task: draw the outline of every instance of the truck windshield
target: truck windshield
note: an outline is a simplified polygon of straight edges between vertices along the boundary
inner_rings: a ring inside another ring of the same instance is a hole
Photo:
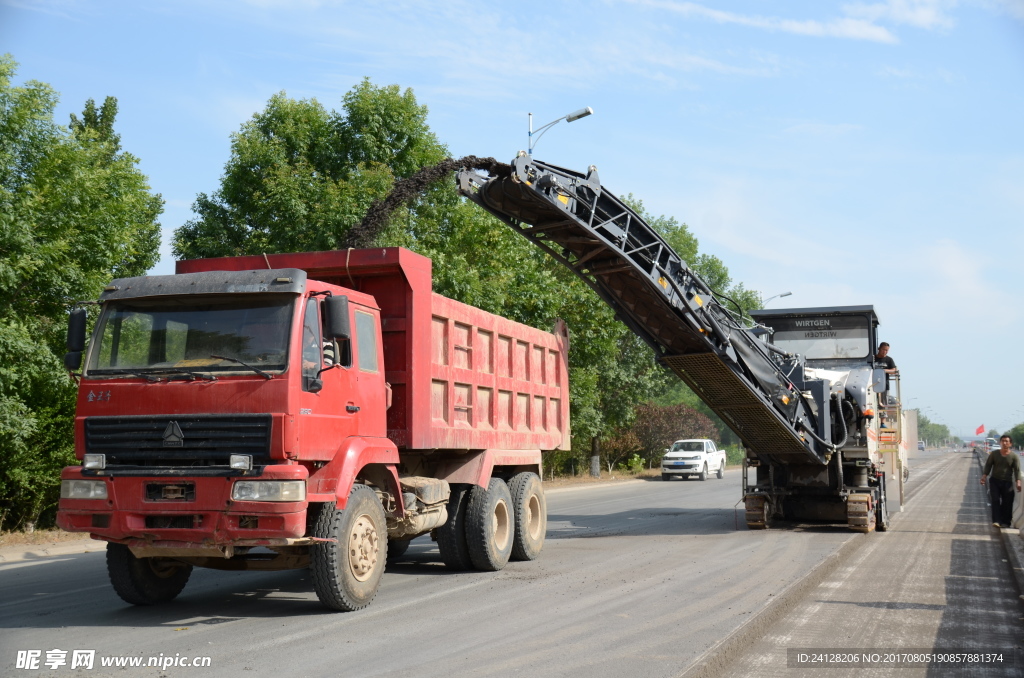
[[[700,441],[683,441],[679,442],[675,442],[670,451],[681,451],[702,452],[704,449],[704,443]]]
[[[258,297],[230,295],[225,297],[187,298],[141,298],[108,303],[100,318],[95,336],[99,338],[99,346],[92,349],[87,375],[107,375],[120,373],[227,372],[251,372],[250,367],[214,356],[236,359],[265,372],[282,371],[287,367],[288,340],[295,297],[288,295],[262,295]]]
[[[801,354],[807,359],[866,359],[870,353],[869,320],[864,316],[831,316],[827,317],[775,318],[767,322],[775,330],[771,342],[789,353]]]

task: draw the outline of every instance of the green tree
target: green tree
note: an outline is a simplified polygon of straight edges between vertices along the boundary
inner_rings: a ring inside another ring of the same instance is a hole
[[[329,111],[315,99],[295,101],[282,92],[272,97],[265,108],[232,135],[231,154],[218,190],[211,194],[201,193],[192,207],[198,216],[175,231],[173,250],[177,257],[192,258],[295,251],[329,250],[341,247],[350,228],[361,221],[370,205],[386,196],[396,178],[403,178],[448,156],[426,125],[426,108],[417,104],[411,90],[402,91],[396,86],[376,87],[366,79],[343,98],[343,111]]]
[[[935,445],[941,444],[948,439],[952,441],[953,437],[949,430],[948,426],[933,422],[923,414],[918,413],[918,439],[923,440]]]
[[[1024,445],[1024,423],[1020,423],[1005,432],[1006,435],[1010,435],[1015,447],[1020,448]]]
[[[80,119],[73,115],[70,127],[61,127],[52,118],[58,95],[45,83],[30,81],[19,87],[11,84],[18,68],[11,55],[0,56],[0,525],[16,525],[51,519],[56,502],[60,468],[73,461],[73,420],[75,388],[62,366],[67,313],[73,301],[95,298],[112,276],[142,275],[157,259],[162,198],[151,193],[145,176],[138,171],[136,157],[121,151],[113,126],[117,101],[109,97],[99,112],[90,100]]]

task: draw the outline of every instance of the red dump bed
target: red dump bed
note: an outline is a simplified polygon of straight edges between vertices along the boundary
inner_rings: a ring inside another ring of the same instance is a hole
[[[222,270],[249,270],[270,268],[297,268],[307,271],[308,278],[373,295],[381,310],[386,379],[393,389],[393,403],[387,414],[388,435],[400,449],[468,449],[545,450],[569,448],[568,336],[561,322],[553,335],[432,293],[431,260],[402,248],[382,248],[177,261],[176,273]]]

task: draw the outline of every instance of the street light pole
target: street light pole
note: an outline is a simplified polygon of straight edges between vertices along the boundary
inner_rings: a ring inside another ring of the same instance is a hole
[[[550,128],[563,120],[570,123],[593,114],[593,109],[590,107],[585,107],[561,117],[536,129],[537,134],[536,141],[534,138],[533,119],[532,112],[528,114],[529,125],[528,134],[528,155],[532,155],[532,151],[542,135]]]
[[[792,292],[785,292],[783,293],[777,294],[770,297],[762,302],[762,307],[765,307],[768,303],[776,298],[780,298],[792,295]]]

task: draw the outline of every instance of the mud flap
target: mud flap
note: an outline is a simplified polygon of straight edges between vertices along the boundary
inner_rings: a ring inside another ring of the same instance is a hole
[[[848,496],[847,505],[847,520],[849,529],[860,532],[867,533],[874,530],[876,521],[874,501],[872,494],[862,493],[853,493]]]

